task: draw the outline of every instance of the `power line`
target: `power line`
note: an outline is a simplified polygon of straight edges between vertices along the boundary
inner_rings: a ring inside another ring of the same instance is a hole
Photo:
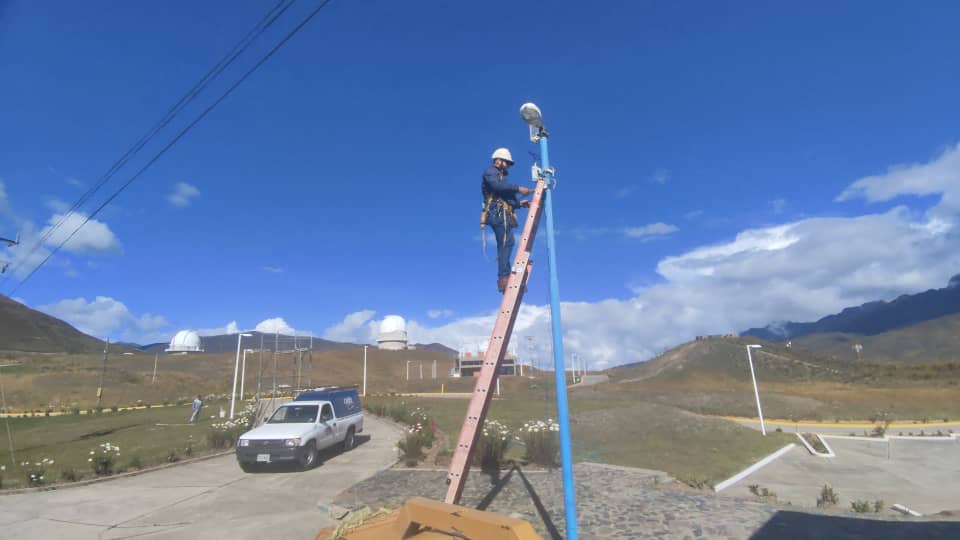
[[[232,85],[217,99],[184,128],[146,164],[120,187],[88,216],[84,220],[76,229],[44,258],[14,289],[11,294],[15,294],[25,283],[85,225],[119,195],[134,181],[138,178],[195,126],[201,120],[214,109],[251,75],[268,60],[308,23],[312,20],[314,16],[329,4],[332,0],[324,0],[312,11],[251,68]]]
[[[174,104],[158,122],[118,159],[98,181],[95,185],[86,191],[60,218],[52,227],[47,228],[26,254],[20,257],[11,271],[11,276],[42,246],[47,239],[65,223],[84,204],[102,187],[131,159],[144,147],[205,89],[209,83],[215,79],[232,64],[234,60],[244,53],[262,33],[268,29],[296,0],[279,0],[240,41],[189,90]]]

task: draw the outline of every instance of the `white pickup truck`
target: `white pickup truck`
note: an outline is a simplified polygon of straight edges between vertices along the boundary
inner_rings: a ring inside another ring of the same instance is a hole
[[[319,451],[339,444],[344,451],[350,450],[354,445],[356,434],[363,432],[363,412],[356,389],[338,389],[304,392],[293,401],[282,404],[266,423],[241,435],[236,443],[236,454],[240,467],[248,473],[260,466],[280,462],[294,462],[302,469],[308,469],[316,465]]]

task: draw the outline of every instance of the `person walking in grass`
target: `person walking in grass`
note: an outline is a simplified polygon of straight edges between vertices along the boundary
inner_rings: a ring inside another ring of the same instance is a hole
[[[199,416],[203,405],[202,400],[200,395],[197,395],[192,404],[192,414],[189,421],[192,423],[199,420]]]

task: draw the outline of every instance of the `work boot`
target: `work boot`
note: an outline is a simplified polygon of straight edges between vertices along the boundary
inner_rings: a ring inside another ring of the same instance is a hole
[[[502,277],[498,279],[497,284],[498,290],[501,294],[504,293],[507,286],[508,285],[509,277]]]

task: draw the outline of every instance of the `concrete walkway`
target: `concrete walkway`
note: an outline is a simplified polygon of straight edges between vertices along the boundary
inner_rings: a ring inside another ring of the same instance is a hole
[[[257,539],[272,538],[313,539],[319,529],[335,523],[317,503],[330,503],[342,490],[391,466],[396,460],[395,445],[401,434],[398,428],[373,416],[366,416],[364,434],[357,436],[358,447],[346,453],[326,453],[320,467],[304,472],[277,469],[253,474],[244,474],[231,455],[125,478],[79,487],[0,496],[0,535],[4,540],[23,539],[113,539],[139,537],[154,539]]]
[[[654,471],[579,462],[574,469],[580,538],[584,540],[642,539],[748,539],[755,540],[814,539],[875,540],[960,539],[960,521],[865,517],[845,512],[802,511],[798,508],[690,491],[669,483],[665,474]],[[495,479],[479,471],[470,472],[460,504],[528,520],[544,539],[558,540],[565,537],[562,479],[559,470],[549,471],[502,471]],[[442,500],[446,492],[445,471],[389,469],[354,486],[338,496],[337,503],[345,507],[396,508],[415,495]]]

